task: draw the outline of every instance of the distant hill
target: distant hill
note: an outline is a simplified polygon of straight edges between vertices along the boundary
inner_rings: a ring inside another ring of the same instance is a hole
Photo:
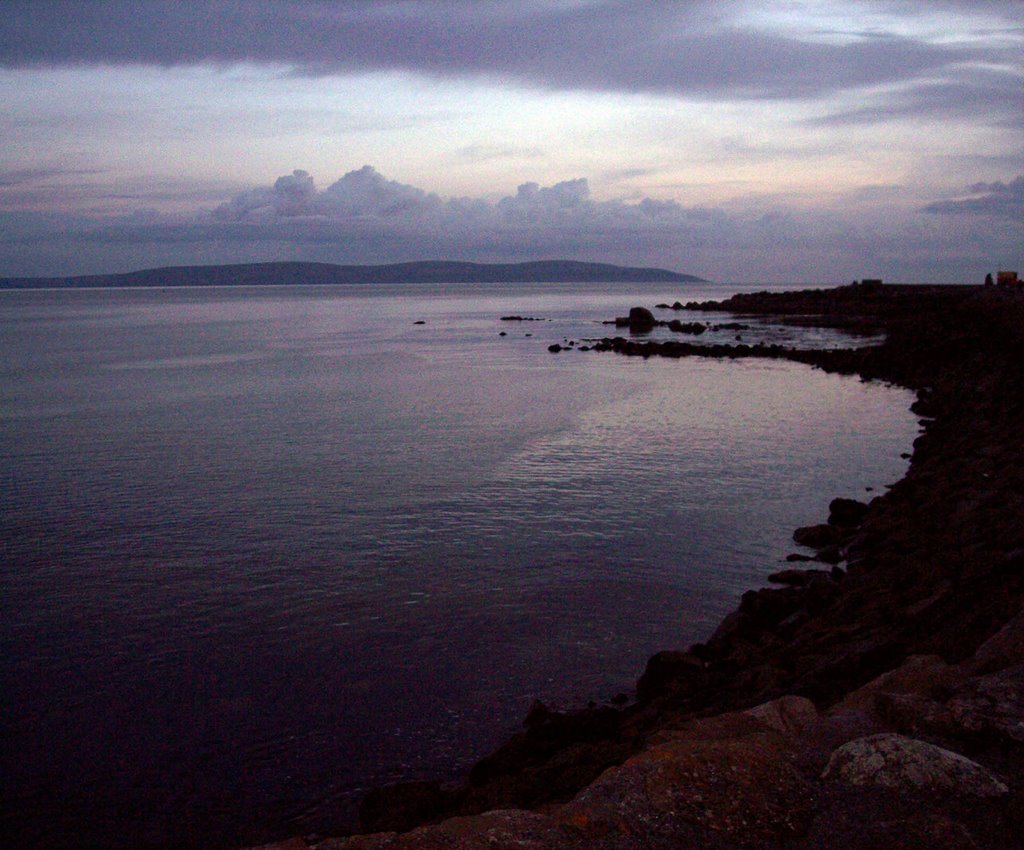
[[[658,268],[640,268],[561,260],[510,264],[483,264],[460,262],[429,261],[382,265],[339,265],[303,262],[281,262],[231,265],[166,267],[119,274],[47,278],[0,278],[0,289],[70,287],[78,288],[119,287],[306,285],[392,283],[450,283],[581,282],[654,282],[677,283],[705,282],[702,278]]]

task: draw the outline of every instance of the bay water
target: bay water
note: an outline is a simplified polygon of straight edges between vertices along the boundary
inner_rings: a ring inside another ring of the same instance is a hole
[[[645,359],[547,347],[615,333],[600,323],[639,305],[724,297],[741,288],[708,285],[524,284],[0,291],[0,557],[0,689],[4,847],[224,847],[352,826],[355,803],[368,787],[398,780],[456,777],[513,732],[533,701],[570,708],[628,693],[651,653],[705,639],[747,588],[761,586],[791,550],[792,528],[821,521],[833,496],[867,497],[901,476],[917,426],[908,392],[783,362]],[[836,333],[755,322],[740,337],[804,346],[862,344]],[[729,316],[673,313],[664,316],[724,323]],[[706,341],[733,341],[732,329],[705,334]]]

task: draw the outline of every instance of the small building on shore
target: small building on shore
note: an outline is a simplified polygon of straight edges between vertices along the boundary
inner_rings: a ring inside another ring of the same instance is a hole
[[[1001,287],[1007,287],[1017,289],[1021,289],[1024,282],[1018,276],[1017,271],[1005,271],[1001,270],[997,272],[996,281],[997,285]]]

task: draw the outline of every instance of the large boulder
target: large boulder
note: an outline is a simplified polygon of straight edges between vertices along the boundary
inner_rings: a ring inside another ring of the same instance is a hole
[[[979,797],[995,797],[1007,794],[1009,789],[988,770],[970,759],[927,742],[895,734],[883,733],[853,740],[834,750],[821,778],[833,779],[849,785],[878,787],[899,790],[932,789]]]
[[[778,847],[802,835],[814,814],[814,789],[793,765],[787,737],[752,718],[734,714],[689,723],[679,731],[667,732],[651,748],[608,771],[553,816],[555,822],[580,839],[580,847],[631,850],[701,848]]]
[[[846,528],[851,528],[861,525],[869,509],[867,504],[853,499],[843,498],[836,498],[831,501],[829,507],[829,524]]]
[[[968,732],[983,733],[989,736],[1003,739],[1008,743],[1024,743],[1024,664],[971,680],[958,690],[947,704],[955,722]]]
[[[657,322],[653,314],[649,309],[642,307],[632,307],[629,313],[628,320],[628,326],[631,332],[638,333],[648,332],[656,326]]]
[[[819,714],[812,701],[804,697],[787,695],[747,710],[744,714],[787,736],[796,737],[804,730],[817,724],[819,720]]]

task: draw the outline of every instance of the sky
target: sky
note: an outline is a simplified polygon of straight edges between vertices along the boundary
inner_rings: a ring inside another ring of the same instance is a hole
[[[720,0],[130,0],[1,0],[0,36],[0,276],[58,276],[120,272],[157,266],[292,260],[368,264],[434,259],[504,262],[560,258],[668,268],[723,282],[839,283],[870,276],[899,281],[978,282],[997,269],[1024,270],[1024,0],[865,0],[861,2],[749,2]]]

